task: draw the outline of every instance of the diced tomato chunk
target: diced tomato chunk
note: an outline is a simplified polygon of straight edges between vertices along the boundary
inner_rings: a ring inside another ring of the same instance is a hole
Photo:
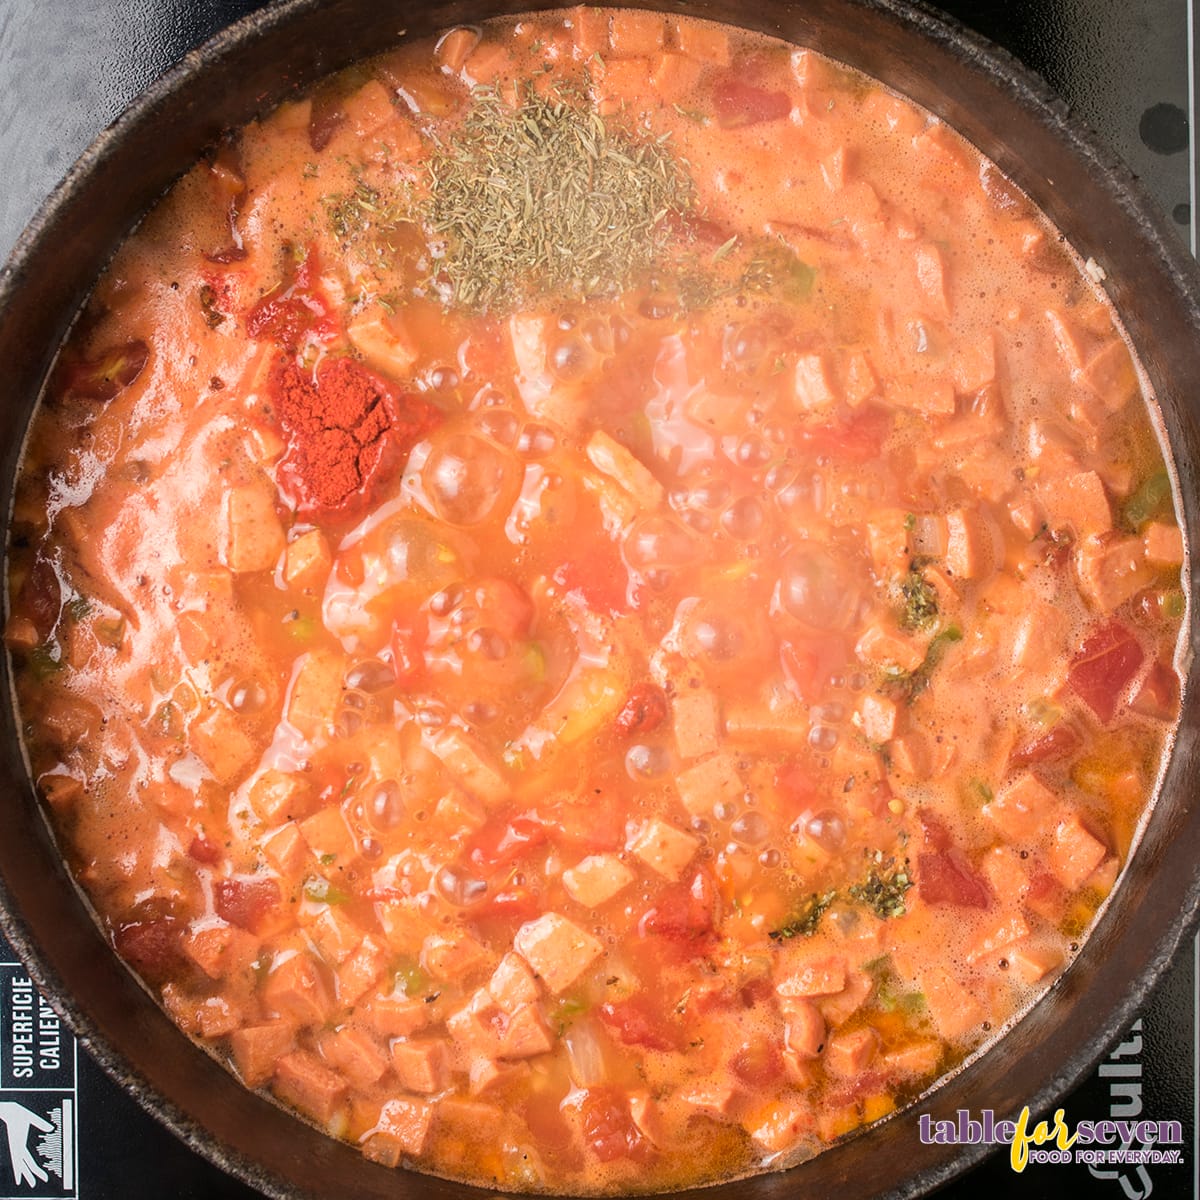
[[[562,564],[554,573],[554,582],[567,591],[577,591],[592,609],[617,615],[628,610],[627,593],[629,584],[628,573],[615,546],[606,542],[596,546],[587,560],[571,560]]]
[[[642,1047],[653,1050],[676,1050],[681,1047],[677,1029],[673,1028],[666,1014],[656,1008],[645,993],[639,993],[631,997],[601,1005],[598,1011],[602,1021],[622,1044]]]
[[[643,914],[638,927],[639,937],[653,936],[662,938],[686,948],[688,944],[694,944],[710,936],[714,927],[716,892],[712,880],[705,871],[698,871],[689,883],[674,885],[663,890],[652,907]]]
[[[748,84],[736,75],[727,75],[717,82],[713,90],[713,104],[720,125],[725,128],[743,127],[787,118],[791,111],[791,101],[787,93],[782,91],[771,91]]]
[[[393,627],[391,643],[393,673],[398,687],[405,689],[415,686],[425,675],[426,663],[424,652],[427,639],[427,623],[422,616],[415,616],[402,622],[398,621]]]
[[[1068,756],[1081,744],[1080,734],[1069,722],[1061,721],[1049,730],[1023,742],[1013,749],[1009,759],[1010,766],[1023,767],[1035,763],[1059,760]]]
[[[782,1056],[777,1045],[763,1034],[751,1038],[738,1050],[730,1061],[731,1071],[743,1082],[753,1087],[767,1087],[782,1078],[784,1067]]]
[[[224,920],[233,925],[254,932],[269,909],[280,903],[280,892],[277,882],[272,879],[249,880],[236,878],[218,880],[214,885],[214,903],[217,914]]]
[[[1133,633],[1121,621],[1113,620],[1097,629],[1086,639],[1072,662],[1068,672],[1068,684],[1102,724],[1110,723],[1124,698],[1123,694],[1141,667],[1145,656],[1141,644]]]
[[[602,1163],[626,1159],[644,1163],[654,1156],[653,1147],[637,1128],[630,1113],[627,1097],[615,1086],[587,1089],[581,1104],[582,1127],[584,1142]]]
[[[797,431],[797,442],[815,455],[828,455],[836,459],[858,464],[863,464],[876,460],[881,453],[883,443],[892,426],[892,417],[884,410],[868,408],[849,420],[805,427]]]
[[[60,618],[63,602],[62,587],[56,570],[51,561],[38,557],[23,584],[14,607],[14,612],[29,619],[42,639],[48,638]]]
[[[495,630],[507,639],[524,638],[529,634],[534,614],[533,604],[526,592],[515,584],[502,578],[490,578],[479,583],[473,588],[474,602],[481,615],[481,623]]]
[[[561,802],[542,807],[530,814],[531,818],[542,823],[550,837],[558,844],[578,848],[589,853],[615,850],[623,846],[625,839],[625,816],[617,805],[601,802],[596,804]]]
[[[543,907],[540,895],[528,887],[515,886],[500,890],[483,902],[473,913],[477,918],[494,917],[520,921],[525,921],[541,914]]]
[[[917,879],[918,893],[927,904],[949,904],[970,907],[987,908],[990,896],[986,883],[976,875],[957,851],[951,850],[943,853],[919,854],[917,862]]]
[[[192,841],[188,849],[188,856],[198,862],[210,865],[219,861],[221,857],[220,847],[210,841],[202,835],[197,835]]]
[[[181,937],[185,927],[184,923],[173,917],[166,917],[122,924],[114,933],[114,944],[118,954],[137,970],[153,977],[173,968],[182,961]]]
[[[493,871],[510,866],[529,851],[543,845],[546,840],[546,829],[533,815],[521,815],[508,820],[493,821],[479,830],[471,840],[468,855],[472,864],[481,871]]]
[[[145,341],[135,340],[119,346],[110,347],[92,359],[75,364],[67,372],[66,389],[69,394],[101,402],[109,401],[138,378],[148,361],[149,351]]]
[[[1138,691],[1132,706],[1139,714],[1165,720],[1171,719],[1176,712],[1179,698],[1179,678],[1172,666],[1160,660],[1152,665]]]
[[[953,842],[952,836],[948,828],[941,818],[928,809],[923,808],[918,811],[918,818],[921,823],[925,847],[930,851],[936,853],[943,853],[951,849]]]
[[[667,704],[664,692],[658,686],[648,683],[639,683],[632,688],[626,701],[616,718],[616,730],[623,736],[650,733],[659,727],[667,715]]]

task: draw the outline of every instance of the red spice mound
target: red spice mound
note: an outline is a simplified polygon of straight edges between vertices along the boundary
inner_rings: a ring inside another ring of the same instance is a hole
[[[280,357],[270,375],[270,390],[275,411],[289,442],[281,467],[280,482],[300,511],[344,509],[364,491],[385,461],[406,453],[439,420],[437,410],[416,396],[398,396],[386,383],[348,356],[325,359],[314,374],[301,368],[290,358]]]

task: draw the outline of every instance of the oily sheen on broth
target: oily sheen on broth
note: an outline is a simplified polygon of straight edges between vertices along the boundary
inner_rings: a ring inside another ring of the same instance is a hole
[[[7,630],[32,778],[113,945],[181,1027],[239,1076],[375,1161],[513,1191],[610,1194],[679,1188],[796,1163],[908,1103],[1014,1019],[1068,967],[1131,851],[1178,714],[1184,548],[1166,465],[1136,364],[1098,285],[1032,204],[954,132],[906,99],[812,51],[703,21],[640,11],[579,8],[449,31],[359,64],[230,135],[172,189],[115,257],[60,358],[29,438],[13,516]]]

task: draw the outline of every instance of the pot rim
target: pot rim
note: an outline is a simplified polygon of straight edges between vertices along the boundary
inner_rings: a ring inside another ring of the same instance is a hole
[[[1190,325],[1200,330],[1200,271],[1159,208],[1117,153],[1070,112],[1069,105],[1039,76],[1009,52],[923,0],[839,0],[843,4],[914,29],[944,52],[1007,91],[1015,102],[1081,161],[1095,184],[1119,205],[1151,249],[1186,307]],[[87,147],[39,207],[19,237],[0,273],[0,318],[18,303],[31,266],[68,215],[76,196],[101,171],[132,131],[154,123],[165,103],[217,70],[234,52],[273,39],[304,16],[325,8],[325,0],[282,0],[241,17],[186,54],[149,85]],[[33,934],[4,877],[0,875],[0,928],[36,983],[97,1063],[187,1146],[232,1175],[276,1200],[318,1194],[294,1185],[226,1143],[150,1084],[97,1027],[81,1001],[66,988]],[[1161,925],[1146,966],[1099,1018],[1089,1013],[1089,1028],[1072,1057],[1056,1069],[1028,1101],[1032,1114],[1045,1112],[1092,1068],[1156,986],[1200,921],[1200,864],[1173,917]],[[953,1152],[877,1195],[900,1199],[926,1194],[978,1165],[996,1146],[946,1147]],[[688,6],[685,0],[624,0],[626,6],[705,14],[706,0]],[[802,1166],[781,1175],[754,1177],[765,1182],[764,1195],[783,1198],[784,1188],[801,1182]],[[953,1074],[888,1120],[912,1120]],[[427,1178],[447,1195],[485,1197],[487,1190]],[[570,7],[564,3],[515,4],[513,14]],[[263,99],[259,111],[267,110],[295,89],[289,84]],[[1001,1055],[1007,1033],[990,1043],[980,1059]],[[1045,1005],[1063,984],[1061,978],[1020,1021]],[[742,25],[766,32],[761,19],[747,13]],[[1197,592],[1191,587],[1189,617],[1195,629]],[[1119,903],[1125,869],[1113,893]],[[803,9],[803,0],[790,0],[789,8]],[[703,1197],[707,1187],[682,1194]],[[301,82],[309,87],[319,76]]]

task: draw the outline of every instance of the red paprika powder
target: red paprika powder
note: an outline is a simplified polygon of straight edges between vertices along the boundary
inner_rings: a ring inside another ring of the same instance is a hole
[[[368,486],[388,463],[405,460],[410,449],[440,419],[437,410],[416,396],[398,396],[384,381],[348,356],[325,358],[315,372],[300,367],[293,358],[281,355],[273,365],[269,386],[274,408],[289,444],[280,468],[280,484],[300,511],[343,511],[365,496]]]

